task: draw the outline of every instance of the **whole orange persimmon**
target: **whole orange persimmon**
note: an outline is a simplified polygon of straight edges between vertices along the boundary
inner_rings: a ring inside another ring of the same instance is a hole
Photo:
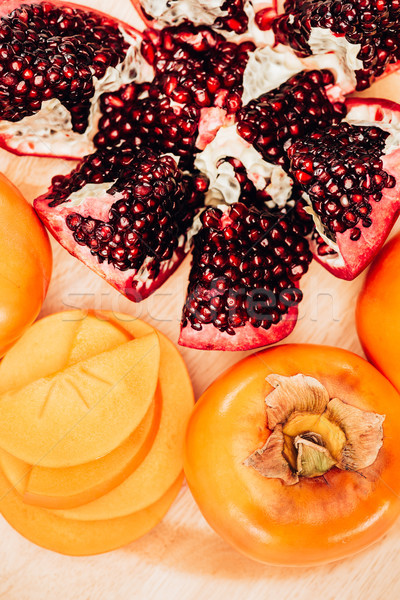
[[[0,173],[0,332],[0,357],[4,355],[7,350],[22,334],[38,315],[46,294],[51,275],[52,263],[51,249],[47,233],[33,210],[20,193],[4,176]]]
[[[185,474],[192,493],[207,521],[224,539],[250,558],[270,564],[301,566],[338,560],[361,550],[380,538],[400,514],[400,450],[398,444],[400,433],[400,397],[388,380],[365,360],[354,354],[338,348],[310,345],[284,345],[255,354],[234,366],[211,385],[197,403],[187,431],[185,454]]]
[[[386,245],[370,268],[358,300],[356,312],[357,331],[364,350],[369,359],[394,385],[400,392],[400,237],[400,233]]]

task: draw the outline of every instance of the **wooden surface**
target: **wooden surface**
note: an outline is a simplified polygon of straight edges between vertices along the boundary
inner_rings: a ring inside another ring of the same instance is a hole
[[[116,600],[203,600],[307,600],[312,597],[330,600],[398,600],[400,596],[400,523],[380,542],[360,555],[332,565],[304,570],[261,566],[241,556],[223,542],[209,527],[200,514],[185,485],[176,502],[163,522],[145,537],[125,548],[102,556],[85,558],[69,558],[39,548],[22,538],[0,517],[0,597],[9,600]],[[185,262],[173,277],[156,293],[140,305],[130,303],[61,248],[54,242],[54,274],[42,315],[73,308],[111,309],[136,315],[154,324],[176,342],[179,328],[180,312],[185,292],[189,261]],[[354,307],[364,277],[352,282],[340,282],[314,263],[304,282],[305,300],[301,303],[300,318],[294,333],[286,340],[290,342],[309,342],[336,345],[361,353],[354,323]],[[29,200],[45,191],[53,175],[68,172],[73,165],[65,161],[14,157],[0,150],[0,168],[24,193]],[[243,357],[244,353],[210,353],[181,349],[192,377],[197,397],[223,370]],[[81,4],[98,7],[135,25],[136,16],[128,0],[81,0]],[[395,76],[385,83],[385,94],[396,100],[399,78]]]

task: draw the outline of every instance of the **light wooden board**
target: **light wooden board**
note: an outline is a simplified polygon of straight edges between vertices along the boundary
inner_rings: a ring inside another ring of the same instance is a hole
[[[0,517],[0,597],[9,600],[161,600],[243,600],[307,600],[312,597],[330,600],[398,600],[400,596],[400,523],[379,543],[356,557],[335,564],[306,570],[265,567],[242,557],[223,542],[204,521],[185,485],[172,509],[162,523],[145,537],[125,548],[102,556],[85,558],[69,558],[38,548],[17,534]],[[161,289],[140,305],[130,303],[53,242],[54,256],[54,274],[42,315],[65,309],[82,308],[110,309],[136,315],[154,324],[176,342],[189,265],[188,259]],[[304,281],[305,300],[301,304],[300,319],[288,342],[305,342],[335,345],[361,353],[354,322],[355,303],[363,280],[362,276],[353,282],[338,281],[314,263]],[[53,175],[68,172],[72,164],[65,161],[14,157],[0,150],[0,168],[24,193],[30,201],[46,189]],[[197,397],[227,367],[243,357],[244,353],[210,353],[182,348],[182,353],[189,367]],[[138,23],[128,0],[81,0],[81,3],[102,9],[133,24]],[[400,94],[399,77],[393,76],[384,85],[385,94],[395,100]]]

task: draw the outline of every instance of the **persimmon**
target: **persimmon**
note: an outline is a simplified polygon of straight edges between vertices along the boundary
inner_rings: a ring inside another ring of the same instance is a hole
[[[47,233],[33,210],[20,193],[4,176],[0,173],[0,237],[1,241],[0,250],[0,358],[32,323],[37,318],[43,303],[50,281],[52,266],[52,257],[50,244]]]
[[[363,549],[383,535],[400,514],[400,450],[397,445],[400,434],[400,396],[387,379],[365,360],[345,350],[315,345],[284,345],[261,352],[243,360],[225,373],[209,387],[199,400],[190,420],[186,436],[184,469],[189,486],[203,514],[211,526],[239,551],[256,560],[270,564],[303,566],[338,560]]]
[[[358,299],[356,314],[357,331],[364,350],[368,358],[394,385],[400,392],[400,371],[399,367],[400,359],[400,315],[399,311],[400,303],[400,233],[383,248],[369,270],[363,288]]]

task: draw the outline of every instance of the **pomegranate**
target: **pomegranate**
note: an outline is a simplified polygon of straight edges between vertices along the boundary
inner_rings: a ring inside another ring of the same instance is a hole
[[[294,142],[287,151],[290,162],[290,173],[303,190],[303,195],[309,205],[308,211],[314,219],[316,230],[312,238],[312,249],[316,258],[331,272],[344,279],[353,279],[368,265],[388,236],[400,209],[400,105],[388,101],[359,98],[346,101],[348,112],[345,121],[311,133]]]
[[[102,95],[100,104],[102,116],[99,122],[99,132],[95,138],[95,144],[98,148],[115,146],[118,141],[135,138],[137,146],[145,144],[174,154],[181,159],[181,165],[189,166],[196,152],[205,148],[222,125],[229,121],[231,115],[240,108],[243,89],[243,77],[249,57],[255,47],[252,42],[235,43],[226,41],[224,37],[207,27],[196,27],[192,25],[183,25],[173,28],[167,28],[159,32],[152,30],[145,32],[142,47],[143,54],[155,70],[155,76],[151,83],[133,83],[114,92]]]
[[[162,27],[170,25],[179,25],[188,21],[197,25],[208,25],[217,30],[221,30],[233,34],[242,34],[249,32],[254,36],[256,32],[254,24],[261,29],[267,29],[267,16],[269,17],[268,25],[272,16],[276,14],[275,2],[262,0],[132,0],[134,6],[149,27]]]
[[[386,238],[399,211],[400,106],[390,102],[360,99],[344,100],[344,93],[365,86],[397,65],[396,30],[400,20],[394,0],[372,7],[357,0],[360,14],[353,16],[355,2],[286,0],[285,14],[275,18],[276,6],[256,0],[146,0],[133,0],[152,27],[140,33],[95,11],[45,1],[24,5],[7,1],[0,23],[0,57],[3,51],[5,72],[0,72],[0,137],[13,151],[39,154],[49,141],[51,153],[70,157],[89,152],[69,175],[55,177],[48,192],[34,202],[37,211],[53,235],[69,251],[133,301],[143,300],[163,283],[193,246],[193,257],[179,343],[196,349],[245,350],[280,341],[294,329],[301,295],[300,282],[314,256],[335,275],[351,280],[367,265]],[[277,47],[256,47],[269,39],[272,17]],[[48,84],[41,81],[55,71],[62,73]]]
[[[398,62],[400,55],[399,41],[400,19],[400,3],[396,0],[373,2],[369,0],[347,0],[343,3],[337,0],[286,0],[284,7],[284,14],[278,16],[272,24],[276,42],[291,46],[299,56],[329,54],[333,66],[337,61],[347,70],[349,79],[353,80],[353,87],[359,90],[365,89],[377,78],[399,66]]]
[[[265,162],[259,152],[236,133],[236,125],[219,129],[214,140],[196,157],[195,166],[207,175],[210,183],[206,199],[207,210],[200,216],[201,228],[194,238],[193,260],[187,296],[183,312],[180,344],[201,349],[245,350],[273,343],[287,336],[294,328],[297,318],[297,306],[303,296],[298,286],[300,278],[307,271],[311,256],[306,236],[312,231],[312,221],[305,211],[299,188],[279,165]]]
[[[179,344],[193,348],[213,350],[246,350],[276,342],[289,335],[297,322],[297,306],[303,296],[297,283],[308,268],[311,257],[303,225],[292,218],[292,213],[274,213],[266,209],[260,210],[239,202],[230,207],[226,205],[207,209],[201,216],[202,227],[194,238],[193,263],[189,281],[188,292],[183,311],[182,326]]]
[[[159,154],[149,149],[137,149],[133,144],[125,143],[118,148],[118,152],[103,149],[85,158],[70,175],[53,177],[52,187],[46,194],[35,201],[34,205],[40,217],[57,240],[72,254],[78,258],[130,299],[137,302],[145,298],[164,282],[182,261],[189,248],[188,233],[196,213],[203,204],[207,183],[205,178],[199,174],[191,175],[183,173],[171,156]]]
[[[118,89],[124,83],[152,77],[152,70],[140,54],[141,35],[131,27],[94,10],[55,0],[45,1],[2,0],[0,9],[0,145],[17,154],[79,158],[93,150],[92,138],[95,130],[100,95],[104,92]]]
[[[279,87],[249,102],[237,115],[237,130],[240,136],[257,149],[266,161],[287,166],[287,158],[284,148],[287,141],[296,139],[317,128],[322,128],[331,123],[339,122],[345,114],[345,106],[343,102],[329,99],[331,88],[334,88],[334,76],[329,70],[312,70],[302,72],[293,76]]]

